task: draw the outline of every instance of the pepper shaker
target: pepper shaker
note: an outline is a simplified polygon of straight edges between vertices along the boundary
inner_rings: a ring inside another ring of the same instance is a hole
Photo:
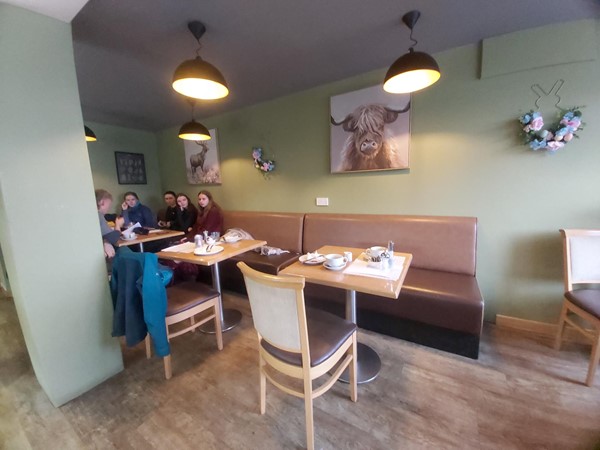
[[[199,234],[198,234],[194,236],[195,247],[198,248],[200,248],[201,247],[203,243],[203,239],[201,235]]]
[[[390,259],[393,258],[394,248],[394,242],[390,240],[389,242],[388,240],[387,252],[389,256]]]

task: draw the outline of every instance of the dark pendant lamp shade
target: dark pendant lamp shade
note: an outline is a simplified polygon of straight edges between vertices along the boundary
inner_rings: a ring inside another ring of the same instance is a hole
[[[88,127],[84,125],[85,134],[85,138],[87,142],[92,142],[97,141],[97,138],[94,132]]]
[[[402,56],[395,61],[388,70],[384,82],[384,90],[391,93],[408,93],[418,91],[427,87],[438,81],[441,75],[439,67],[434,58],[428,54],[423,52],[415,52],[412,47],[408,53]]]
[[[174,90],[181,94],[191,98],[206,100],[212,100],[225,97],[230,93],[224,77],[220,71],[214,66],[201,58],[198,54],[200,48],[197,49],[197,58],[184,61],[178,66],[174,72],[172,84]],[[200,21],[193,21],[188,24],[188,28],[200,45],[200,39],[207,29]]]
[[[210,140],[211,138],[209,131],[204,125],[193,120],[186,123],[180,128],[178,137],[182,139],[187,140],[199,141]]]
[[[174,73],[172,85],[175,91],[183,95],[197,99],[210,100],[222,98],[230,94],[224,77],[218,69],[198,56],[194,59],[185,61],[177,67]]]
[[[414,51],[414,47],[410,47],[409,52],[403,55],[399,58],[391,65],[386,74],[383,87],[385,91],[392,93],[408,93],[418,91],[427,87],[433,84],[439,80],[441,73],[438,64],[432,56],[423,52]],[[413,28],[420,16],[420,12],[415,10],[407,13],[402,17],[402,21],[411,31],[410,37],[414,45],[418,44],[416,40],[412,38],[412,34]]]

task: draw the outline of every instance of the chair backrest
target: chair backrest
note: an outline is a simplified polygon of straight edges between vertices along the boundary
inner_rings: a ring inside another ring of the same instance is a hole
[[[589,284],[600,283],[600,230],[572,229],[565,229],[560,231],[563,237],[564,272],[565,290],[569,291],[573,290],[573,285],[578,284]]]
[[[305,282],[303,277],[278,276],[268,275],[253,269],[243,262],[237,264],[243,274],[251,307],[254,325],[260,337],[272,345],[283,350],[300,353],[304,350],[308,353],[308,345],[306,315],[303,292]]]

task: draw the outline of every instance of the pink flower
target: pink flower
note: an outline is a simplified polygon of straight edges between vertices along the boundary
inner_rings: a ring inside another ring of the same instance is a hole
[[[540,130],[543,126],[544,125],[543,118],[541,117],[537,117],[535,118],[534,118],[529,126],[530,126],[531,130],[536,131]]]
[[[560,123],[568,127],[572,132],[577,131],[577,130],[581,124],[581,120],[577,117],[572,118],[574,119],[567,120],[563,119]]]
[[[552,141],[548,141],[547,143],[547,147],[549,151],[555,151],[565,146],[564,142]]]

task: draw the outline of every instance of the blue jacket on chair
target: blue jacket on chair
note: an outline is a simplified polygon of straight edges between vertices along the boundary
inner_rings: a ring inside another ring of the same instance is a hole
[[[125,336],[127,345],[133,346],[144,340],[148,331],[152,337],[156,354],[162,358],[170,353],[170,347],[167,338],[165,319],[167,308],[167,296],[165,287],[170,281],[172,277],[172,271],[159,264],[157,256],[151,253],[135,253],[126,247],[119,249],[113,263],[111,283],[111,289],[114,311],[112,336]]]

